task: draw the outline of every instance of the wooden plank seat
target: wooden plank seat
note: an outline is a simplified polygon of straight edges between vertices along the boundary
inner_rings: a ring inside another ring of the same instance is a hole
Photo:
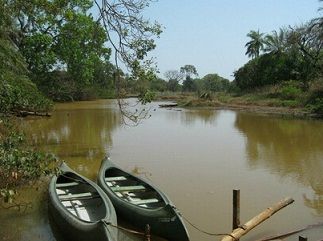
[[[151,198],[153,199],[144,199],[129,201],[133,204],[138,205],[146,204],[155,203],[159,202],[159,200],[155,198]]]
[[[79,185],[79,182],[69,182],[65,183],[56,183],[56,187],[60,188],[63,187],[70,187]]]
[[[118,181],[122,181],[127,180],[127,178],[123,176],[116,176],[114,177],[106,177],[105,180],[107,182]]]
[[[73,201],[62,201],[62,203],[67,209],[70,212],[77,217],[81,219],[86,221],[90,221],[90,217],[88,212],[87,210],[87,206],[84,206],[79,200],[75,200]]]
[[[95,193],[87,192],[86,193],[82,193],[70,194],[60,195],[59,197],[61,201],[65,201],[78,200],[90,199],[99,197],[99,195]]]
[[[137,191],[141,191],[147,189],[144,186],[140,185],[136,186],[119,186],[109,187],[113,190],[111,191],[118,192],[122,192],[133,191],[131,192]]]

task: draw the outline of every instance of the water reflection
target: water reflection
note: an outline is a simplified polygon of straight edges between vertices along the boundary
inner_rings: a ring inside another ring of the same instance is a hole
[[[1,221],[0,230],[0,240],[5,240],[22,241],[26,240],[45,241],[50,241],[54,240],[54,239],[51,233],[48,219],[47,214],[47,205],[43,205],[46,203],[46,196],[43,191],[47,185],[47,182],[37,182],[36,184],[23,186],[16,191],[20,194],[16,200],[17,203],[31,203],[31,207],[29,207],[25,210],[18,211],[13,209],[6,209],[4,208],[0,209],[0,217]]]
[[[117,105],[112,101],[81,102],[58,105],[57,110],[51,118],[36,118],[24,119],[22,123],[25,131],[30,134],[33,145],[55,153],[61,158],[65,159],[74,170],[95,181],[103,156],[108,152],[116,163],[125,169],[150,180],[167,194],[186,217],[204,229],[215,231],[229,230],[231,220],[230,207],[231,190],[238,185],[246,196],[243,212],[246,218],[250,218],[258,210],[262,210],[271,199],[281,198],[282,194],[290,193],[297,200],[295,209],[286,210],[287,215],[281,215],[279,219],[260,228],[250,240],[255,240],[263,236],[320,221],[323,212],[322,203],[322,195],[323,147],[321,143],[323,135],[323,122],[314,121],[286,120],[280,118],[264,117],[223,110],[219,111],[202,109],[169,109],[158,108],[158,103],[152,103],[148,107],[152,116],[135,127],[123,127]],[[17,215],[0,209],[0,237],[10,241],[23,240],[54,240],[48,222],[45,200],[38,199],[37,194],[27,189],[21,196],[36,203],[33,210],[29,210],[25,215]],[[214,237],[205,237],[192,228],[188,227],[193,240],[206,240],[211,241]],[[140,237],[121,232],[119,240],[141,240]],[[312,240],[317,240],[321,233],[311,231]],[[276,187],[282,179],[289,180]],[[313,212],[321,217],[313,217]]]
[[[183,111],[183,112],[180,117],[181,119],[181,123],[187,125],[193,125],[197,123],[202,123],[205,125],[216,125],[216,122],[219,115],[219,113],[218,111],[214,111],[207,109],[196,109],[194,110],[189,110]]]
[[[257,116],[244,113],[241,113],[236,116],[235,127],[245,135],[246,139],[246,153],[248,157],[248,163],[251,168],[263,168],[284,177],[291,177],[297,182],[310,187],[314,192],[310,195],[304,195],[304,201],[305,205],[315,210],[318,215],[323,215],[323,142],[323,122],[319,121],[297,120],[287,120],[264,116]]]
[[[87,102],[79,102],[68,108],[66,104],[57,106],[57,109],[52,117],[44,121],[44,119],[31,119],[27,122],[23,122],[23,128],[31,137],[32,144],[36,146],[41,146],[46,150],[53,152],[62,159],[71,158],[84,157],[88,160],[92,160],[99,156],[104,155],[106,151],[110,149],[113,143],[112,138],[112,132],[121,125],[121,121],[119,112],[109,106],[103,105],[94,106],[92,105],[87,106]]]

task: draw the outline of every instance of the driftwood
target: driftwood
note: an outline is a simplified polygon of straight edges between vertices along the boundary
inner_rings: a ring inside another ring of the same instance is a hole
[[[15,113],[17,114],[16,115],[20,117],[32,116],[37,116],[50,117],[51,115],[51,113],[46,112],[42,113],[40,112],[24,111],[19,111]]]
[[[294,230],[284,233],[283,233],[268,237],[257,240],[258,241],[268,241],[272,240],[283,239],[292,235],[302,232],[306,230],[315,228],[323,226],[323,222],[320,222],[320,223],[309,225],[305,227]]]
[[[264,221],[269,218],[278,211],[294,202],[295,201],[291,198],[284,198],[286,199],[282,200],[276,204],[271,207],[268,208],[247,222],[245,224],[234,230],[233,230],[231,234],[224,237],[221,241],[235,241],[239,239],[244,235],[246,234],[255,227]]]
[[[176,107],[179,105],[176,103],[172,104],[160,104],[159,107],[161,108],[165,108]]]

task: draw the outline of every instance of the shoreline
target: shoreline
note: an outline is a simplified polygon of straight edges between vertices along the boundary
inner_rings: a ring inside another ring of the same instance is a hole
[[[287,116],[304,119],[305,118],[323,120],[323,115],[313,113],[306,109],[301,107],[293,107],[295,108],[280,106],[275,106],[261,105],[253,103],[248,104],[236,103],[228,103],[222,102],[218,100],[198,100],[181,98],[177,97],[172,98],[168,97],[166,98],[158,98],[158,100],[167,101],[172,101],[178,105],[176,107],[191,109],[189,108],[201,108],[221,110],[232,110],[237,111],[254,113],[266,115]],[[172,106],[167,108],[173,108]]]

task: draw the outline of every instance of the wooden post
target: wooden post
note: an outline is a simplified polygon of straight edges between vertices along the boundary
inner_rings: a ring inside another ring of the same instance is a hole
[[[290,198],[284,198],[286,199],[282,200],[276,204],[271,207],[268,208],[247,222],[243,225],[236,229],[229,235],[225,236],[221,241],[235,241],[239,239],[244,235],[246,234],[255,227],[264,221],[269,218],[278,211],[294,202],[294,200]]]
[[[233,230],[239,227],[240,223],[240,190],[233,190],[233,215],[232,226],[232,230]]]
[[[147,224],[145,230],[145,237],[146,239],[144,240],[149,241],[151,240],[150,237],[151,239],[150,230],[150,226],[151,225]]]
[[[299,241],[307,241],[307,238],[302,236],[299,236]]]

